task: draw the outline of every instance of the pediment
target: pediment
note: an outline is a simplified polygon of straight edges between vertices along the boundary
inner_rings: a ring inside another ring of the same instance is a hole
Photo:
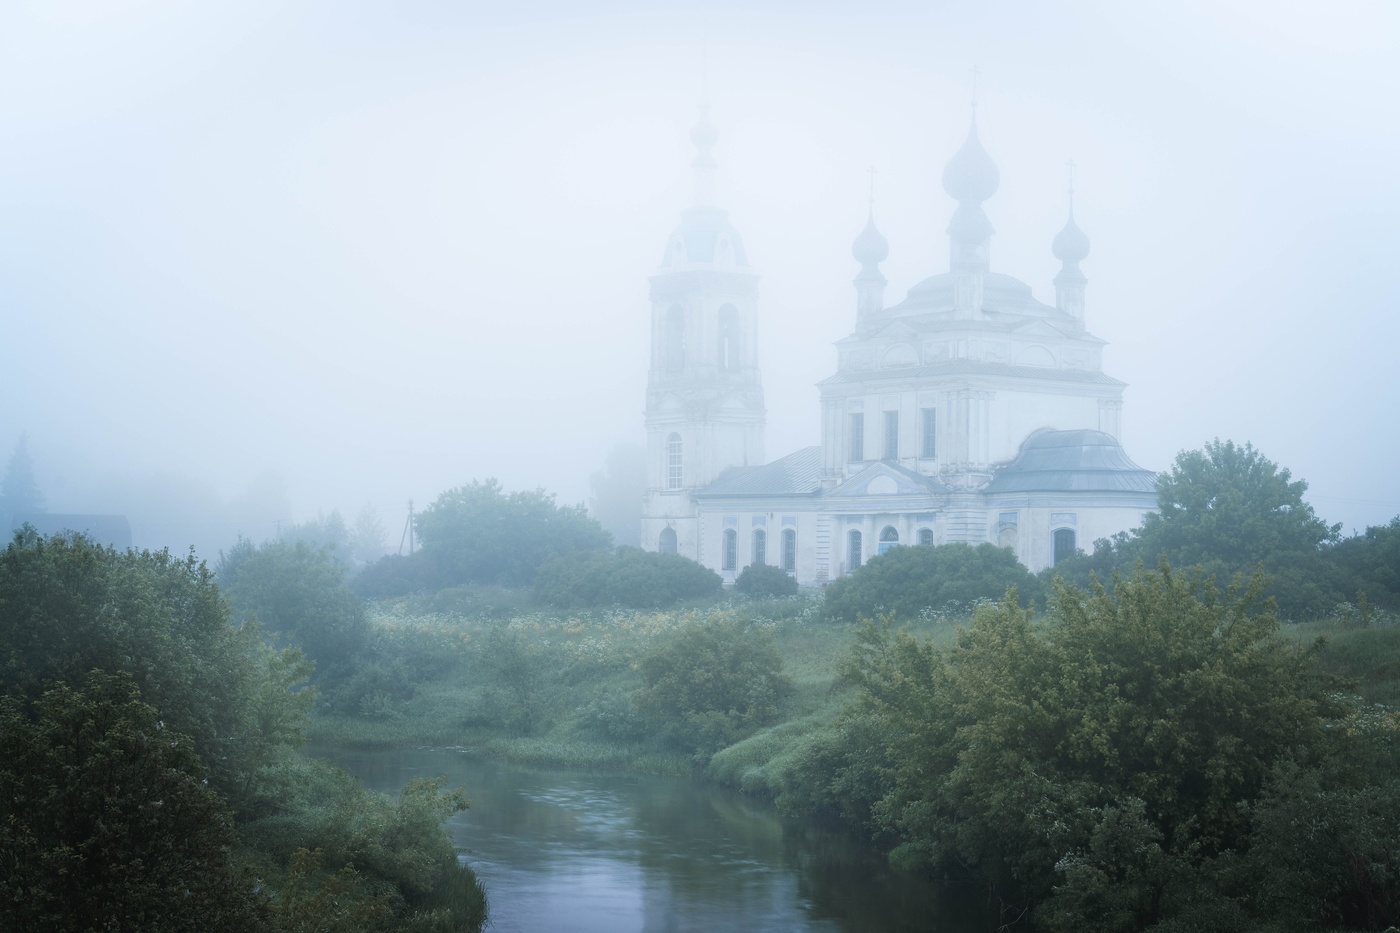
[[[918,331],[903,320],[896,320],[878,331],[876,337],[883,339],[907,339],[917,335]]]
[[[1012,332],[1018,337],[1050,339],[1057,339],[1066,336],[1064,332],[1047,321],[1040,319],[1032,319],[1012,328]]]
[[[944,487],[936,480],[890,463],[878,462],[866,467],[840,484],[827,495],[834,497],[861,497],[892,498],[925,495],[944,491]]]

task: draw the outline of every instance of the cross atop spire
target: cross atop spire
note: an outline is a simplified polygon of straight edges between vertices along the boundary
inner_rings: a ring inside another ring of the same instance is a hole
[[[1073,209],[1073,202],[1075,190],[1075,173],[1078,166],[1072,158],[1065,163],[1068,170],[1068,194],[1071,213]]]
[[[870,177],[869,184],[869,196],[868,200],[869,206],[872,212],[875,198],[875,184],[877,172],[876,168],[872,165],[867,171]]]
[[[972,78],[971,105],[974,116],[975,117],[978,99],[977,95],[978,89],[978,78],[980,74],[980,68],[975,64],[970,70]]]

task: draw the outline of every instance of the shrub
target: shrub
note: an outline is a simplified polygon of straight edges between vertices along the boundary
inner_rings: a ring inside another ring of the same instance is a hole
[[[722,593],[722,580],[716,573],[681,555],[650,552],[623,546],[614,553],[578,553],[554,559],[540,568],[535,585],[535,597],[541,602],[561,608],[620,606],[636,608],[657,608],[671,606],[682,601],[714,598]]]
[[[540,490],[505,493],[495,479],[488,479],[445,491],[415,519],[425,558],[440,571],[439,586],[467,583],[495,583],[512,586],[530,586],[539,567],[551,558],[576,552],[605,551],[611,546],[611,536],[588,514],[584,506],[557,506],[553,495]]]
[[[1038,595],[1039,583],[1008,549],[984,543],[976,546],[961,544],[897,547],[871,559],[849,576],[837,580],[826,590],[826,611],[830,617],[853,621],[859,617],[874,618],[885,612],[903,620],[914,620],[924,609],[942,610],[951,605],[969,605],[981,600],[999,600],[1014,586],[1024,603]]]
[[[750,734],[775,720],[782,700],[793,690],[790,681],[783,675],[782,662],[770,633],[741,620],[718,618],[711,621],[692,623],[642,658],[639,668],[645,686],[633,696],[638,707],[660,725],[672,742],[695,749],[697,755],[705,756]]]
[[[743,569],[736,579],[735,586],[737,591],[751,597],[766,598],[796,595],[799,588],[794,578],[781,568],[767,564],[751,564]]]

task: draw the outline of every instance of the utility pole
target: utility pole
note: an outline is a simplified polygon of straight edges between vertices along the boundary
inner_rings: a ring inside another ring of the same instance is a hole
[[[410,556],[414,551],[414,533],[413,524],[414,512],[413,501],[409,499],[408,508],[408,515],[402,536],[398,553],[402,555],[405,541],[407,541]]]

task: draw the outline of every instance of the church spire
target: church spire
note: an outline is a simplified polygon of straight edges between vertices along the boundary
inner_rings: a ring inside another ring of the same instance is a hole
[[[701,104],[699,119],[691,132],[691,138],[698,151],[693,162],[695,191],[695,207],[717,207],[715,185],[716,166],[712,151],[718,137],[716,129],[710,124],[708,116],[709,104]]]
[[[888,242],[875,226],[873,218],[874,188],[876,171],[873,167],[869,170],[870,178],[870,188],[868,218],[866,226],[854,241],[852,250],[854,258],[862,264],[862,269],[854,281],[857,292],[857,310],[860,315],[883,308],[883,293],[887,281],[879,269],[879,264],[889,256]]]
[[[1073,210],[1075,165],[1072,161],[1067,163],[1070,173],[1068,189],[1069,203],[1068,217],[1065,225],[1055,237],[1052,243],[1052,252],[1062,263],[1062,269],[1055,279],[1057,308],[1071,315],[1079,326],[1083,326],[1085,310],[1085,287],[1088,281],[1079,268],[1079,263],[1090,253],[1090,241],[1075,223]]]
[[[976,114],[974,110],[968,135],[962,147],[945,166],[942,179],[945,191],[960,203],[947,229],[950,239],[950,271],[955,272],[985,272],[989,270],[989,240],[994,230],[981,205],[998,190],[1000,178],[998,168],[984,149],[977,134]]]

